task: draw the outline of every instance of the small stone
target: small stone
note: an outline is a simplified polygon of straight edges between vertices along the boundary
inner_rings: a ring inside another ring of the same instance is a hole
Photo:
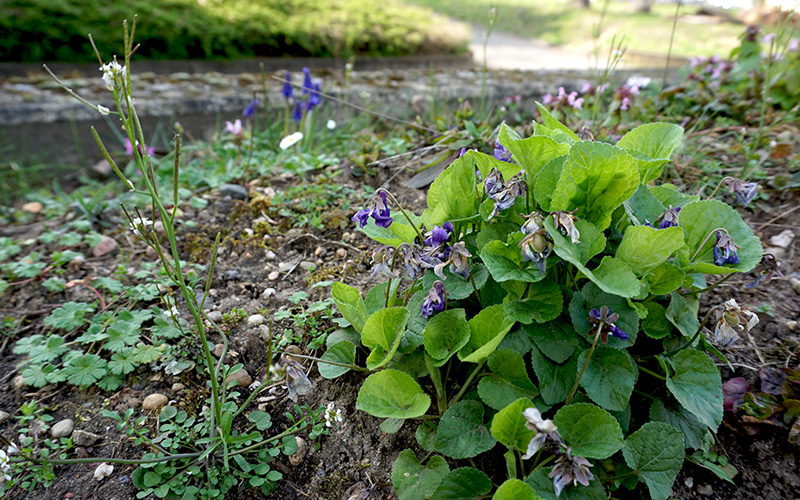
[[[264,290],[260,296],[264,299],[268,299],[274,296],[275,296],[276,292],[275,288],[270,287],[265,289]]]
[[[224,197],[225,196],[229,196],[234,199],[243,200],[247,200],[248,196],[248,192],[246,188],[235,184],[224,184],[219,187],[220,195]]]
[[[279,278],[280,274],[278,271],[273,271],[268,275],[268,279],[271,281],[277,280]]]
[[[279,263],[278,268],[279,272],[284,273],[288,272],[294,268],[294,266],[292,263],[283,262]]]
[[[339,248],[336,252],[337,257],[338,257],[341,259],[345,259],[347,256],[347,250],[343,248]]]
[[[259,314],[255,314],[250,316],[249,316],[246,321],[247,325],[253,327],[258,326],[262,324],[266,321],[266,319],[263,315]]]
[[[216,344],[214,349],[212,353],[215,357],[219,358],[222,354],[224,349],[224,344],[220,343]]]
[[[787,229],[774,236],[770,237],[769,241],[771,245],[785,249],[789,247],[795,237],[794,231]]]
[[[274,260],[277,258],[277,254],[274,251],[270,250],[268,251],[267,251],[265,256],[266,260]]]
[[[302,261],[299,265],[301,269],[307,270],[311,270],[316,268],[316,264],[314,262],[306,261]]]
[[[235,269],[229,269],[231,270],[226,270],[223,275],[225,280],[232,281],[239,281],[241,278],[241,272]]]
[[[315,249],[314,254],[315,257],[320,257],[325,255],[326,252],[324,248],[320,246],[319,246]]]
[[[687,488],[692,488],[694,483],[693,478],[694,477],[687,477],[684,479],[684,483]]]
[[[56,438],[68,437],[73,433],[74,427],[74,423],[72,419],[66,419],[58,422],[52,426],[51,431],[51,437]]]
[[[159,220],[154,222],[153,226],[153,230],[158,234],[165,234],[165,231],[164,226],[162,221]]]
[[[13,378],[12,382],[12,386],[15,390],[20,391],[26,386],[26,384],[23,376],[22,375],[18,375]]]
[[[110,253],[117,249],[117,243],[114,239],[107,236],[102,236],[99,244],[92,249],[92,254],[96,257],[100,257]]]
[[[221,321],[223,317],[223,315],[221,311],[211,311],[207,313],[208,319],[213,320],[211,321],[217,322]]]
[[[785,325],[790,331],[794,331],[797,330],[798,324],[798,322],[793,320],[788,320],[790,321],[786,321]]]
[[[184,389],[185,387],[185,385],[181,383],[174,383],[171,388],[171,391],[174,392],[178,392]]]
[[[38,202],[30,202],[22,205],[21,209],[26,212],[35,214],[40,212],[44,209],[42,203]]]
[[[9,413],[4,411],[0,410],[0,423],[2,423],[9,419],[10,415]]]
[[[791,286],[796,293],[800,294],[800,279],[792,277],[793,278],[789,278],[789,281]]]
[[[707,484],[697,485],[697,490],[699,494],[706,496],[711,496],[713,493],[713,488],[709,485]]]
[[[72,435],[73,443],[77,446],[89,447],[93,445],[102,439],[102,437],[96,434],[89,432],[81,430],[75,430]]]
[[[169,400],[165,395],[158,393],[147,395],[142,404],[143,409],[148,410],[158,410],[165,406]]]
[[[285,232],[285,238],[290,240],[298,237],[303,235],[303,231],[300,229],[296,228],[292,228]]]
[[[305,439],[304,439],[295,435],[295,439],[297,444],[297,450],[293,454],[289,456],[289,460],[292,466],[297,466],[303,463],[308,451],[308,445]]]
[[[235,373],[228,376],[225,381],[227,384],[231,382],[235,382],[240,387],[248,387],[252,382],[252,378],[245,369],[241,369]]]

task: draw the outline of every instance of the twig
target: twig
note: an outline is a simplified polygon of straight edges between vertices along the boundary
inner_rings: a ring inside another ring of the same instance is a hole
[[[751,344],[759,360],[762,365],[767,364],[762,354],[750,332],[748,328],[744,328],[743,331],[745,336]]]
[[[753,231],[757,232],[760,231],[772,223],[794,212],[800,208],[800,203],[794,207],[778,215],[771,219],[766,223],[762,224]]]
[[[309,238],[322,243],[334,245],[338,245],[352,250],[356,252],[361,252],[362,250],[352,245],[342,242],[321,238],[315,235],[311,234],[303,234],[285,243],[284,246],[289,246],[293,244],[299,240],[305,238]]]

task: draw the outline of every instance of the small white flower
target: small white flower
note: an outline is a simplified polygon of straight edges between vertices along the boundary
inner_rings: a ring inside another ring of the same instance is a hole
[[[329,120],[328,120],[326,125],[329,130],[331,130],[335,129],[337,125],[335,121],[331,119]]]
[[[280,142],[279,146],[283,151],[294,145],[303,139],[303,132],[296,132],[283,138]]]
[[[113,91],[116,87],[118,77],[120,82],[126,76],[126,69],[115,60],[100,67],[99,70],[103,72],[102,78],[108,90]]]
[[[101,105],[97,105],[97,109],[100,114],[104,116],[106,116],[110,114],[110,109]]]
[[[99,481],[105,478],[105,477],[109,477],[112,473],[114,468],[111,464],[104,463],[99,464],[94,473],[94,478]]]
[[[642,76],[633,76],[628,78],[626,82],[626,86],[630,88],[634,87],[641,88],[647,87],[652,81],[650,78]]]
[[[142,237],[142,233],[140,232],[140,228],[146,230],[148,227],[153,225],[153,222],[146,218],[133,217],[131,223],[130,228],[135,235]]]
[[[171,306],[169,310],[165,310],[162,314],[166,317],[172,319],[178,319],[180,315],[180,314],[176,306]]]
[[[10,456],[11,455],[15,455],[17,454],[19,450],[17,445],[13,442],[11,442],[7,450],[7,454]]]
[[[324,413],[325,423],[326,427],[330,427],[343,420],[341,409],[335,409],[335,402],[331,402],[326,405],[326,409]]]

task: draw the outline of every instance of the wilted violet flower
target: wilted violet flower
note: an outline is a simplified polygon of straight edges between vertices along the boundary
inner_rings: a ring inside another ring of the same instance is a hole
[[[553,478],[554,489],[557,497],[559,497],[564,488],[571,482],[575,485],[579,483],[584,486],[588,486],[590,481],[595,479],[589,468],[594,466],[583,457],[577,456],[572,456],[572,447],[567,447],[565,452],[560,455],[548,477]]]
[[[427,318],[431,316],[436,312],[440,312],[444,310],[445,304],[445,293],[443,283],[437,280],[433,285],[421,306],[422,317]]]
[[[493,154],[494,158],[498,160],[511,163],[515,163],[512,159],[512,153],[506,148],[496,139],[494,147]]]
[[[450,248],[450,259],[449,261],[451,265],[450,270],[452,273],[457,274],[466,280],[469,276],[471,271],[468,258],[472,256],[470,252],[467,250],[464,242],[458,242]]]
[[[549,437],[557,443],[561,443],[561,436],[557,433],[557,428],[552,420],[542,418],[541,413],[538,409],[533,407],[525,409],[523,415],[526,421],[525,427],[536,432],[528,445],[526,452],[521,458],[524,460],[530,459],[542,448]]]
[[[416,245],[406,243],[402,243],[398,248],[403,254],[403,261],[409,278],[414,279],[423,272],[424,264],[420,250]]]
[[[727,346],[731,344],[738,338],[740,333],[749,332],[759,321],[758,316],[751,311],[743,310],[738,304],[734,298],[724,302],[724,306],[716,311],[716,323],[714,333],[714,342],[723,346]]]
[[[718,230],[716,234],[717,241],[713,249],[713,258],[715,265],[722,266],[725,264],[739,264],[739,259],[736,250],[738,248],[732,238],[727,232]]]
[[[502,173],[495,166],[484,181],[484,187],[486,195],[492,198],[504,188],[504,179]]]
[[[526,219],[522,226],[520,231],[524,234],[532,234],[538,232],[544,228],[544,222],[545,218],[539,213],[535,211],[527,215],[519,214]]]
[[[744,286],[749,289],[756,287],[761,281],[766,280],[765,283],[769,283],[773,277],[782,277],[783,275],[780,269],[780,263],[773,254],[767,253],[762,255],[762,261],[753,271],[757,278],[752,282]]]
[[[734,194],[739,202],[744,206],[746,206],[757,196],[758,188],[758,184],[754,182],[745,182],[739,179],[731,177],[727,177],[724,181],[730,192]]]
[[[589,311],[589,322],[596,326],[598,328],[600,328],[600,339],[603,344],[607,344],[609,335],[616,337],[624,341],[628,340],[629,337],[627,333],[618,328],[614,323],[619,319],[619,315],[616,313],[609,314],[609,310],[606,306],[602,306],[599,310],[594,308]]]
[[[554,228],[561,231],[565,236],[569,236],[573,244],[578,244],[579,242],[580,234],[574,224],[577,220],[571,212],[557,211],[550,214],[553,216]]]
[[[526,235],[519,243],[522,255],[524,260],[533,262],[543,275],[546,271],[546,260],[552,251],[554,244],[544,228],[536,232]]]
[[[386,192],[379,188],[371,197],[368,201],[367,208],[362,209],[353,216],[352,220],[358,222],[361,228],[365,227],[369,218],[372,217],[378,227],[388,228],[392,224],[393,220],[390,213],[390,210],[386,201]],[[383,207],[380,206],[382,203]]]
[[[312,385],[305,372],[304,368],[297,361],[290,359],[284,355],[282,359],[285,365],[287,381],[288,395],[291,400],[295,402],[298,400],[298,396],[303,396],[308,393]]]
[[[498,213],[507,209],[513,205],[517,198],[527,192],[527,184],[525,181],[525,172],[520,172],[511,178],[505,187],[494,195],[489,196],[494,202],[494,208],[492,212],[489,216],[489,220],[498,214]]]

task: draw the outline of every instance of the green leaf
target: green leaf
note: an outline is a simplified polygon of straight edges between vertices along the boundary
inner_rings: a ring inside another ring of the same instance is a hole
[[[531,351],[531,360],[533,368],[539,383],[539,389],[544,402],[551,405],[562,402],[566,399],[576,380],[578,367],[577,362],[577,356],[570,357],[565,363],[556,363],[544,356],[538,348],[534,347]]]
[[[545,221],[545,226],[554,241],[554,251],[558,256],[572,264],[588,278],[607,293],[624,297],[633,297],[639,294],[641,283],[627,264],[618,259],[609,256],[605,256],[598,267],[593,271],[585,267],[585,263],[591,256],[593,251],[598,248],[602,250],[602,246],[598,243],[599,239],[592,236],[588,225],[577,226],[580,232],[581,227],[586,228],[587,235],[584,243],[584,232],[581,232],[581,243],[574,244],[553,227],[552,218],[548,217]],[[605,247],[605,237],[601,241]]]
[[[686,274],[681,268],[669,262],[665,262],[653,269],[646,277],[646,281],[650,288],[651,295],[666,295],[678,289],[684,282]]]
[[[477,234],[476,243],[478,249],[483,249],[484,246],[490,242],[495,241],[499,241],[506,242],[511,234],[519,232],[521,226],[511,222],[494,222],[487,225]]]
[[[618,422],[610,413],[591,404],[585,403],[575,403],[561,408],[552,419],[565,442],[572,447],[574,455],[583,456],[587,458],[600,459],[608,458],[622,448],[624,444],[623,435]]]
[[[573,485],[566,487],[557,498],[554,489],[553,480],[548,476],[552,469],[552,467],[538,469],[525,479],[525,482],[530,485],[543,500],[605,500],[608,498],[607,494],[599,480],[594,480],[590,482],[588,488],[581,485]]]
[[[135,344],[140,340],[140,331],[139,327],[135,322],[125,321],[117,321],[106,330],[108,336],[106,341],[103,346],[106,349],[113,352]]]
[[[57,358],[67,351],[68,349],[65,345],[65,339],[58,335],[50,335],[41,347],[30,350],[30,361],[34,363],[45,363],[53,360]]]
[[[647,222],[654,223],[662,215],[666,208],[652,192],[644,185],[640,185],[634,193],[628,200],[624,202],[625,211],[634,225],[639,226],[643,225]]]
[[[270,414],[264,411],[254,410],[247,415],[247,419],[251,422],[255,424],[257,429],[260,431],[264,431],[268,429],[272,426],[272,419]]]
[[[521,480],[512,478],[513,479],[507,479],[497,490],[492,497],[492,500],[541,500],[534,492],[533,488]]]
[[[541,281],[532,284],[526,297],[520,300],[513,300],[511,294],[507,295],[506,299],[510,299],[504,303],[505,311],[510,317],[519,322],[525,324],[529,324],[535,321],[539,323],[543,323],[555,319],[560,315],[563,308],[563,297],[559,286],[555,283],[551,281]]]
[[[723,419],[723,398],[720,374],[712,359],[707,355],[695,349],[687,348],[676,354],[669,362],[676,373],[667,377],[666,385],[670,391],[683,406],[698,418],[698,420],[715,431]]]
[[[437,430],[437,425],[430,421],[423,421],[417,428],[415,432],[415,438],[422,449],[429,452],[434,452]]]
[[[458,356],[461,361],[475,363],[480,363],[486,360],[490,354],[494,351],[515,323],[515,321],[507,316],[502,305],[494,305],[483,309],[469,321],[471,334],[468,343],[458,352]]]
[[[534,324],[522,326],[522,330],[529,335],[540,351],[546,356],[557,363],[562,363],[571,357],[579,343],[577,335],[574,329],[569,324],[559,321],[552,321],[545,324],[539,325]]]
[[[691,203],[683,207],[678,218],[678,223],[685,231],[686,246],[679,254],[681,265],[686,273],[727,274],[734,272],[749,272],[761,261],[762,249],[760,241],[736,210],[724,203],[716,200],[705,200]],[[739,264],[715,265],[713,259],[713,248],[716,243],[716,235],[711,233],[718,228],[726,229],[738,247]]]
[[[134,347],[127,347],[122,349],[121,349],[113,354],[107,366],[111,374],[118,375],[125,375],[134,371],[137,365],[137,364],[134,358]]]
[[[494,416],[491,426],[491,432],[492,436],[508,448],[520,451],[527,451],[528,444],[533,437],[535,433],[525,426],[526,420],[522,413],[528,408],[534,407],[532,401],[526,398],[522,398],[513,402],[501,410]]]
[[[466,155],[455,160],[438,176],[429,189],[427,200],[429,208],[424,211],[422,217],[426,228],[432,229],[435,224],[440,226],[446,222],[471,217],[477,213],[479,200],[476,194],[476,188],[475,165],[472,157]]]
[[[666,308],[659,304],[654,302],[649,302],[644,304],[648,312],[647,316],[642,322],[642,330],[650,337],[656,339],[664,338],[672,333],[672,325],[667,321],[666,314]]]
[[[441,417],[436,436],[435,451],[455,459],[470,458],[489,450],[495,445],[496,441],[489,432],[484,422],[484,407],[479,401],[466,400],[459,402],[447,409]]]
[[[332,296],[334,301],[343,317],[360,333],[363,328],[368,316],[365,304],[358,290],[350,286],[340,282],[335,282],[332,286]]]
[[[364,325],[361,338],[362,344],[373,350],[367,361],[367,366],[370,370],[374,370],[388,363],[396,351],[410,315],[408,309],[401,307],[393,307],[379,310],[368,317]]]
[[[334,345],[329,347],[321,357],[322,360],[332,361],[337,363],[354,364],[355,362],[356,348],[354,344],[348,341],[341,341]],[[317,366],[321,376],[327,379],[335,379],[351,370],[350,368],[319,362]]]
[[[639,176],[634,158],[622,149],[607,144],[596,142],[579,142],[572,146],[563,165],[560,177],[552,198],[551,210],[573,211],[577,209],[576,216],[580,219],[585,219],[593,223],[602,231],[610,225],[612,212],[635,192],[639,184]]]
[[[699,310],[699,302],[697,299],[687,298],[673,291],[670,302],[665,314],[666,318],[686,337],[693,337],[700,327],[700,323],[697,317]]]
[[[500,410],[516,400],[523,398],[532,399],[539,395],[539,391],[531,381],[526,370],[522,355],[512,349],[499,349],[489,356],[487,364],[492,373],[488,376],[483,377],[480,381],[478,387],[478,393],[482,400],[490,407],[496,410]]]
[[[662,203],[664,207],[682,207],[692,202],[699,200],[699,196],[695,195],[690,195],[682,193],[677,187],[671,184],[662,184],[657,186],[648,186],[648,188],[653,195]]]
[[[401,280],[400,278],[377,284],[369,290],[365,298],[365,304],[368,315],[371,315],[385,307],[393,307],[397,302],[397,291]],[[387,306],[386,304],[386,290],[389,286],[389,301]]]
[[[393,221],[389,228],[378,227],[371,218],[368,221],[367,225],[360,229],[366,236],[382,244],[396,247],[404,242],[411,243],[417,238],[417,233],[404,216],[395,209],[392,213]],[[406,211],[418,229],[422,226],[422,218]]]
[[[618,348],[629,347],[635,343],[639,326],[639,317],[636,311],[629,304],[627,300],[619,296],[606,293],[593,283],[587,283],[579,293],[574,294],[569,307],[570,315],[574,327],[579,336],[582,336],[588,340],[594,336],[590,334],[593,325],[588,321],[590,309],[599,309],[604,305],[609,308],[610,313],[615,313],[619,315],[619,319],[614,324],[629,335],[629,339],[625,341],[615,337],[609,337],[608,346]]]
[[[680,146],[683,134],[683,128],[677,125],[663,122],[643,124],[630,131],[617,142],[616,146],[626,150],[641,153],[641,155],[635,155],[641,179],[641,184],[646,184],[650,181],[658,178],[664,165],[671,159],[676,149]]]
[[[163,317],[159,317],[154,318],[154,323],[151,327],[151,333],[159,339],[173,339],[180,338],[183,334],[180,329],[175,326],[172,321],[168,321]]]
[[[466,345],[469,339],[471,331],[464,309],[452,309],[440,313],[431,318],[424,331],[424,344],[426,352],[435,360],[434,366],[441,366],[453,355]]]
[[[403,425],[405,421],[404,419],[388,418],[381,422],[379,427],[381,431],[387,434],[394,434],[398,432]]]
[[[562,134],[554,134],[550,136],[563,137],[564,139],[557,142],[567,142],[571,144],[580,141],[579,137],[571,130],[560,122],[549,112],[545,106],[538,102],[535,102],[540,113],[544,127],[534,122],[534,129],[537,135],[547,135],[540,132],[553,131],[557,131]],[[550,130],[541,130],[544,128]]]
[[[542,168],[553,159],[567,154],[569,150],[569,144],[559,143],[547,136],[534,136],[524,139],[519,138],[515,131],[503,123],[498,136],[499,142],[512,153],[514,160],[527,172],[527,178],[531,184]]]
[[[166,345],[157,346],[147,345],[141,342],[139,342],[134,349],[134,358],[135,362],[143,364],[150,363],[159,359],[166,350]]]
[[[626,263],[639,276],[646,274],[667,260],[684,245],[683,234],[683,229],[679,227],[672,227],[660,229],[644,226],[631,226],[623,233],[623,238],[616,252],[616,257]]]
[[[701,423],[697,418],[684,408],[679,406],[678,408],[667,407],[663,401],[656,399],[650,407],[650,420],[660,422],[667,423],[683,434],[686,448],[701,449],[705,436],[709,434],[707,426]]]
[[[93,354],[85,354],[72,357],[68,364],[63,369],[63,374],[67,377],[67,381],[71,384],[82,387],[86,387],[95,383],[107,374],[106,366],[107,362],[98,356]]]
[[[636,380],[636,371],[632,360],[626,351],[598,345],[580,381],[581,388],[582,386],[591,400],[606,409],[616,411],[624,410],[630,399]],[[583,366],[589,351],[585,350],[579,357],[578,366]]]
[[[449,468],[444,458],[437,455],[432,456],[426,466],[422,466],[412,450],[406,449],[399,454],[394,464],[392,472],[392,484],[400,500],[428,500],[442,480],[449,473]]]
[[[123,377],[117,375],[113,375],[107,374],[103,378],[96,382],[96,385],[103,390],[108,391],[113,391],[117,389],[123,385],[124,381]]]
[[[479,263],[475,263],[471,269],[471,278],[464,280],[460,275],[450,272],[448,265],[443,271],[445,278],[443,283],[447,292],[448,300],[460,300],[465,299],[472,295],[476,287],[480,289],[485,283],[488,278],[489,273],[485,266]],[[427,291],[431,289],[435,281],[440,280],[432,270],[425,271],[423,279],[423,290]],[[473,288],[472,280],[476,281]]]
[[[655,500],[666,500],[669,496],[671,487],[681,468],[685,456],[683,437],[681,433],[668,424],[657,422],[648,422],[626,439],[625,446],[622,451],[626,464],[647,484],[651,497]]]
[[[58,369],[52,365],[48,364],[31,363],[20,372],[24,379],[26,384],[38,388],[46,386],[49,383],[57,383],[51,379],[55,373],[59,373],[63,371]],[[67,379],[62,377],[62,381]]]
[[[377,417],[384,418],[398,418],[405,419],[418,417],[424,414],[430,406],[430,397],[425,394],[420,386],[412,376],[398,370],[388,369],[370,375],[364,382],[358,394],[356,408]]]
[[[87,313],[92,313],[95,309],[90,305],[85,303],[71,302],[66,302],[63,306],[52,311],[50,315],[43,320],[45,325],[69,331],[82,326],[86,321],[83,316]]]
[[[449,472],[441,481],[430,500],[478,500],[485,496],[491,491],[492,487],[490,478],[484,473],[477,469],[469,467],[463,467]]]
[[[484,179],[495,167],[500,171],[506,181],[521,170],[521,168],[519,164],[503,161],[481,152],[474,150],[470,150],[464,155],[471,157]]]
[[[551,205],[554,193],[559,181],[564,164],[567,158],[566,153],[565,155],[554,158],[541,168],[534,181],[533,195],[542,210],[548,212],[551,210]]]
[[[486,244],[480,252],[480,257],[486,265],[493,279],[498,282],[513,280],[525,282],[536,282],[544,279],[545,275],[531,262],[524,261],[519,244],[524,236],[522,233],[513,233],[509,239],[508,243],[501,241],[493,241]]]

